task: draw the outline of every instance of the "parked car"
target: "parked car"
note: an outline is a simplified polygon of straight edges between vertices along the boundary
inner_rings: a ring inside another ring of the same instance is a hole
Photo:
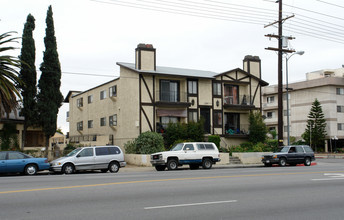
[[[70,174],[76,171],[85,170],[100,170],[103,172],[109,171],[114,173],[118,172],[121,167],[125,167],[126,163],[124,160],[124,155],[119,146],[96,146],[94,147],[88,147],[78,148],[74,150],[65,156],[52,161],[50,164],[51,166],[50,170],[56,172],[61,172],[66,174]]]
[[[190,142],[186,143],[180,143],[174,146],[170,151],[166,151],[152,154],[151,157],[151,164],[155,167],[157,171],[162,171],[166,169],[171,170],[176,170],[180,166],[187,164],[189,165],[191,169],[198,169],[201,165],[205,169],[210,169],[215,163],[220,161],[220,155],[218,149],[214,143],[206,142]]]
[[[47,158],[35,158],[29,155],[16,151],[3,151],[1,152],[0,153],[0,173],[22,173],[28,175],[34,175],[39,171],[45,170],[49,170],[50,166],[50,165]]]
[[[308,146],[306,145],[294,145],[290,146],[286,146],[282,147],[277,151],[272,154],[268,155],[263,155],[262,158],[262,162],[263,162],[265,166],[270,166],[273,164],[279,164],[280,166],[284,166],[287,164],[292,165],[303,164],[306,166],[310,166],[312,161],[316,160],[315,159],[313,150]]]

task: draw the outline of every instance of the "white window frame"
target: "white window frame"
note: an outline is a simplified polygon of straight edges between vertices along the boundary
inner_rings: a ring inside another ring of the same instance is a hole
[[[116,97],[117,95],[117,85],[113,85],[115,86],[111,86],[109,89],[109,96],[112,97]]]
[[[106,90],[104,90],[100,92],[100,100],[106,99]]]
[[[93,95],[89,95],[88,98],[88,104],[92,103],[93,101]]]
[[[77,122],[77,129],[78,131],[82,131],[83,129],[83,121],[79,121],[81,122]]]
[[[78,98],[77,101],[77,107],[83,107],[83,98]]]
[[[100,126],[103,127],[101,126],[106,126],[106,117],[102,117],[101,119],[100,117]]]
[[[109,117],[109,126],[117,126],[117,114],[115,114],[110,116]]]

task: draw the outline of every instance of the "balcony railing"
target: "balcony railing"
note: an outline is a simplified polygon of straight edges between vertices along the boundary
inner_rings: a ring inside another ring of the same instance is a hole
[[[172,103],[187,102],[187,93],[183,92],[177,92],[159,91],[160,90],[156,91],[156,101],[159,102],[167,102]]]
[[[225,126],[225,132],[223,132],[227,135],[248,135],[249,132],[248,131],[249,125],[247,124],[240,124],[238,128],[238,126],[235,126],[227,124]]]
[[[253,103],[251,101],[251,96],[245,95],[242,95],[238,96],[225,96],[224,99],[224,104],[227,105],[252,105]]]

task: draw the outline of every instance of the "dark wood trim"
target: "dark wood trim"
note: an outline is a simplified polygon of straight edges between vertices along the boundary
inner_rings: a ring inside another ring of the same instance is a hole
[[[142,106],[141,107],[141,111],[144,115],[149,126],[151,131],[153,131],[153,128],[146,113]]]
[[[143,75],[140,75],[140,77],[141,77],[144,84],[149,95],[151,101],[153,104],[153,98],[148,86],[145,80]]]
[[[142,118],[141,113],[142,105],[142,101],[141,86],[141,74],[139,74],[139,132],[140,130],[139,134],[143,133],[142,132]]]

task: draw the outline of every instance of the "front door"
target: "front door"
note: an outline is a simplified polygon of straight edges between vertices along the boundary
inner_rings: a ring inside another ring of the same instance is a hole
[[[204,123],[204,129],[205,133],[210,133],[210,109],[208,108],[201,108],[200,111],[200,115],[202,119],[203,117]]]

